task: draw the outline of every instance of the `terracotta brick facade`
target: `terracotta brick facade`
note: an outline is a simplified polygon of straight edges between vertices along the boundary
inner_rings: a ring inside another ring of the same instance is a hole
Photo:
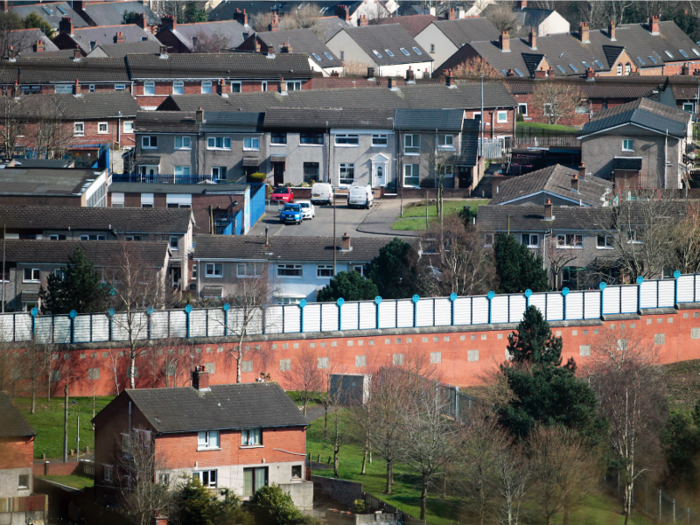
[[[32,468],[33,462],[34,437],[15,437],[11,438],[3,438],[0,442],[0,470],[13,469]]]

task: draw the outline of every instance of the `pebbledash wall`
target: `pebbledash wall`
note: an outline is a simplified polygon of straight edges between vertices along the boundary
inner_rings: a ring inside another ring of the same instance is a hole
[[[662,363],[700,358],[700,274],[682,276],[677,272],[673,279],[644,281],[640,278],[636,285],[608,286],[602,282],[598,290],[516,294],[463,297],[420,298],[355,302],[319,303],[267,307],[250,325],[244,346],[252,350],[243,358],[243,382],[253,381],[264,371],[285,386],[291,386],[287,378],[302,353],[314,352],[318,366],[339,373],[362,373],[385,363],[401,364],[419,354],[439,368],[444,382],[461,386],[477,385],[484,373],[506,359],[507,335],[515,329],[528,305],[535,305],[544,313],[556,335],[564,338],[564,355],[584,364],[597,340],[616,329],[623,340],[634,335],[658,347]],[[145,311],[137,321],[144,346],[154,346],[150,356],[138,357],[136,380],[138,387],[164,386],[166,378],[179,385],[189,384],[189,373],[195,365],[206,365],[214,384],[236,382],[236,364],[229,351],[235,347],[239,323],[236,310],[225,305],[220,309]],[[54,340],[65,352],[54,360],[53,387],[60,390],[66,377],[70,378],[72,395],[92,395],[93,387],[98,395],[115,394],[114,365],[116,361],[120,386],[125,386],[128,360],[123,354],[127,332],[123,329],[124,317],[119,313],[60,316],[37,316],[35,311],[30,314],[7,314],[0,316],[0,333],[6,341],[15,341],[19,347],[35,333],[38,341]],[[180,355],[179,364],[166,366],[165,360],[173,362],[173,355]]]

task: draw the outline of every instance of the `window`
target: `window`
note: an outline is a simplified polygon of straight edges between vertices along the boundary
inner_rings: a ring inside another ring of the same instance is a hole
[[[613,236],[605,235],[597,235],[597,248],[602,249],[610,249],[614,248],[614,240]]]
[[[260,147],[259,141],[260,142],[259,138],[251,137],[245,137],[244,140],[244,150],[246,150],[259,151]]]
[[[244,489],[243,494],[244,498],[251,498],[256,491],[268,484],[268,467],[258,467],[254,468],[243,468],[244,478]]]
[[[124,121],[123,124],[123,133],[133,133],[133,121]]]
[[[193,280],[196,280],[197,278],[197,264],[193,264],[192,266],[191,275]]]
[[[230,84],[232,93],[237,93],[241,92],[241,83],[239,82],[231,82]]]
[[[582,248],[582,235],[570,234],[558,234],[557,237],[557,246],[560,248],[575,248],[579,249]]]
[[[219,431],[199,431],[198,434],[198,450],[207,449],[220,449],[219,442]]]
[[[187,136],[176,136],[175,139],[175,149],[187,149],[187,150],[191,149],[191,137]]]
[[[109,132],[109,127],[107,122],[98,122],[98,134],[108,134]]]
[[[145,149],[157,149],[158,147],[158,137],[156,136],[143,136],[142,139],[142,148]]]
[[[653,64],[657,64],[658,62],[655,57],[651,56],[648,56],[648,57]]]
[[[172,93],[175,95],[180,95],[184,94],[184,81],[179,80],[181,81],[174,81],[173,84],[173,88]]]
[[[333,60],[333,58],[331,54],[327,52],[323,52],[324,56],[329,60]]]
[[[60,234],[53,234],[49,236],[50,238],[50,240],[66,240],[66,235]]]
[[[617,66],[616,71],[618,76],[621,76],[623,71],[623,67],[622,64],[617,64]]]
[[[328,369],[329,367],[329,358],[327,357],[318,357],[317,360],[317,368],[320,369]]]
[[[231,150],[231,138],[227,137],[208,137],[207,142],[207,149],[212,150]]]
[[[595,60],[594,63],[598,68],[602,69],[603,67],[602,63],[598,60]]]
[[[631,65],[629,62],[625,64],[625,66],[624,71],[625,75],[630,75],[631,71]]]
[[[74,136],[83,136],[85,135],[85,131],[84,122],[75,122],[74,125]]]
[[[40,282],[41,278],[41,274],[40,269],[32,268],[24,268],[24,282]]]
[[[18,484],[18,489],[28,489],[29,487],[29,475],[27,474],[21,474],[19,475]]]
[[[205,471],[197,471],[193,472],[193,478],[198,479],[203,486],[209,488],[217,488],[217,470],[207,470]]]
[[[259,264],[251,263],[237,263],[237,277],[254,277],[259,276],[261,272],[261,268]]]
[[[300,465],[293,465],[291,468],[291,475],[293,479],[300,479],[302,476],[302,466]]]
[[[559,71],[563,74],[566,75],[566,71],[564,69],[561,65],[558,65],[556,66]]]
[[[276,300],[276,304],[287,305],[292,305],[299,304],[300,298],[296,297],[277,297]]]
[[[322,61],[322,59],[319,55],[315,53],[311,53],[311,55],[314,59],[318,61]]]
[[[174,174],[176,178],[189,177],[191,172],[190,170],[190,166],[174,166]]]
[[[420,135],[415,134],[415,135],[409,134],[404,136],[404,154],[409,155],[416,155],[420,153]]]
[[[552,104],[550,103],[544,103],[543,106],[543,112],[545,116],[551,116],[553,113],[552,108]]]
[[[287,90],[290,91],[297,91],[302,90],[302,82],[300,81],[288,81],[287,84]]]
[[[340,53],[340,60],[343,61],[344,59],[344,50],[341,50]]]
[[[574,72],[578,72],[578,71],[575,65],[573,64],[569,64],[570,69]]]
[[[277,266],[277,276],[292,277],[302,277],[303,273],[302,264],[281,264]]]
[[[72,85],[68,84],[62,84],[60,85],[56,85],[55,89],[55,93],[58,94],[71,94],[72,92]]]
[[[514,69],[514,70],[516,74],[520,77],[523,77],[524,76],[522,72],[517,68]]]
[[[430,53],[435,53],[435,44],[431,43],[430,46]],[[415,47],[412,48],[414,49],[412,50],[417,51],[417,48]],[[419,54],[421,53],[416,53]]]
[[[106,236],[104,235],[81,235],[80,238],[81,241],[98,240],[106,240]]]
[[[528,107],[527,103],[519,103],[518,106],[518,113],[524,116],[527,116],[528,114]]]
[[[352,268],[353,271],[360,273],[360,275],[364,275],[364,266],[362,265],[354,265]]]
[[[109,465],[104,465],[104,471],[103,475],[104,481],[108,482],[112,482],[113,480],[113,466]]]
[[[394,55],[392,51],[388,49],[386,49],[384,50],[389,57],[394,57]]]
[[[115,84],[114,86],[114,90],[117,91],[127,90],[126,89],[126,85],[124,84]]]
[[[382,134],[373,134],[372,137],[372,146],[375,147],[384,147],[388,146],[388,135]]]
[[[498,111],[497,114],[497,122],[500,123],[504,123],[508,122],[508,112],[506,111]]]
[[[212,180],[217,181],[222,181],[227,179],[226,174],[227,172],[226,167],[212,167]]]
[[[419,164],[404,164],[404,178],[403,187],[419,187]]]
[[[300,144],[323,144],[324,142],[323,133],[300,133]]]
[[[222,263],[207,263],[205,267],[205,277],[211,277],[218,278],[223,277],[223,272]]]
[[[154,194],[150,193],[142,193],[141,196],[141,207],[144,208],[153,208],[154,206]]]
[[[624,139],[622,143],[622,151],[628,151],[633,152],[634,150],[634,141],[631,139]]]
[[[172,251],[173,250],[178,250],[179,248],[179,238],[176,236],[170,236],[169,244]]]
[[[201,93],[204,94],[208,94],[212,93],[212,81],[210,80],[205,80],[201,82]]]
[[[317,268],[317,278],[332,278],[333,276],[333,266],[331,265],[318,265]]]
[[[484,245],[485,247],[489,247],[493,245],[494,241],[494,234],[490,233],[486,233],[484,237]]]
[[[339,172],[340,184],[345,184],[350,185],[354,182],[354,178],[355,172],[354,164],[350,163],[339,163]]]
[[[158,482],[159,483],[163,485],[169,485],[170,483],[170,474],[168,473],[159,473],[157,478]]]
[[[144,95],[155,95],[155,81],[145,81],[144,84]]]
[[[241,446],[260,446],[263,444],[262,439],[262,428],[254,428],[252,429],[248,429],[242,430],[241,435]]]
[[[587,69],[590,67],[588,63],[586,61],[582,61],[583,66]]]
[[[359,135],[355,134],[335,134],[335,145],[359,145]]]
[[[522,244],[527,246],[528,247],[535,248],[539,246],[539,235],[537,234],[522,234]]]
[[[438,134],[438,149],[454,149],[454,135],[442,135]]]
[[[670,51],[666,50],[664,52],[669,58],[674,59],[674,57],[672,53]]]
[[[136,242],[141,241],[141,236],[139,235],[128,235],[124,237],[125,241],[130,241]],[[148,207],[146,206],[141,206],[144,207]]]
[[[373,50],[374,55],[378,58],[383,58],[383,57],[377,50]]]
[[[691,114],[694,110],[694,104],[692,103],[683,103],[683,105],[682,107],[684,111],[691,112]]]
[[[628,236],[628,243],[640,243],[642,242],[638,239],[636,230],[631,230],[626,233],[628,233],[627,238]]]
[[[266,92],[264,91],[268,91],[268,82],[266,81],[262,81],[261,84],[261,91]]]
[[[308,183],[319,181],[319,162],[303,162],[303,170],[304,182],[310,182]]]
[[[443,178],[449,179],[454,177],[454,166],[452,165],[444,165],[442,168],[442,174]]]
[[[287,144],[287,134],[285,133],[272,133],[271,136],[271,144],[276,145],[283,145]]]

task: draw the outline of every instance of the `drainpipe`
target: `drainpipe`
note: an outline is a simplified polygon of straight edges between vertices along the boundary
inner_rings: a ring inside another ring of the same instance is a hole
[[[664,156],[664,163],[663,178],[661,187],[665,189],[665,181],[667,174],[668,154],[667,150],[668,146],[668,129],[666,129],[665,141]]]

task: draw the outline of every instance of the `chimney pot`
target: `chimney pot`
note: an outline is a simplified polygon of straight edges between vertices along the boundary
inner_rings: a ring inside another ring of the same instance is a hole
[[[143,29],[146,29],[147,24],[146,19],[145,13],[137,13],[136,20],[136,24]]]
[[[410,65],[408,69],[406,72],[406,79],[405,77],[406,82],[414,82],[415,80],[415,74]]]
[[[369,22],[367,15],[361,15],[358,21],[360,27],[361,26],[366,26],[370,23]]]
[[[81,94],[81,87],[77,78],[73,87],[73,94],[76,96],[80,96]]]
[[[196,390],[201,391],[210,391],[209,382],[209,374],[206,370],[206,366],[196,366],[192,376],[192,380],[193,386]]]
[[[591,80],[594,79],[595,75],[595,72],[592,67],[588,67],[586,71],[586,78],[587,80]]]
[[[351,243],[351,239],[350,235],[346,232],[345,232],[342,237],[341,242],[341,250],[344,251],[350,251],[352,248]]]
[[[163,45],[160,45],[160,56],[163,57],[167,57],[167,46]]]
[[[274,55],[274,46],[270,45],[268,45],[267,50],[267,54],[270,55]]]
[[[689,76],[690,74],[690,64],[688,63],[686,63],[682,66],[681,71],[681,75],[685,76]]]
[[[243,25],[246,26],[248,25],[248,16],[245,9],[241,12],[240,9],[237,8],[235,13],[233,19],[237,21]]]
[[[445,76],[446,84],[447,88],[452,88],[454,85],[454,80],[453,73],[451,69],[448,69],[446,73],[446,78]]]
[[[510,52],[510,39],[509,34],[507,31],[503,31],[499,38],[500,42],[500,45],[502,52]]]
[[[37,40],[34,46],[34,51],[37,52],[44,52],[45,50],[45,45],[43,41],[41,40]]]
[[[448,12],[448,19],[451,20],[455,20],[457,17],[456,13],[454,8],[450,8]]]
[[[347,5],[341,4],[336,6],[335,11],[335,16],[336,16],[348,22],[350,21],[350,16],[349,11]]]
[[[280,77],[279,86],[279,92],[282,94],[286,94],[287,92],[287,84],[283,77]]]
[[[225,79],[220,79],[219,83],[217,85],[217,92],[220,96],[224,96],[228,94],[228,87],[226,83]]]
[[[517,8],[518,10],[522,10],[527,8],[527,0],[519,0],[517,3]]]
[[[277,14],[275,13],[268,27],[269,31],[278,31],[279,29],[279,18]]]
[[[393,77],[389,77],[387,78],[388,86],[391,90],[392,89],[395,87],[395,80]]]
[[[15,53],[14,48],[13,46],[9,46],[8,51],[8,58],[10,61],[14,61],[15,59]]]
[[[545,204],[544,209],[544,220],[546,220],[550,221],[554,219],[553,212],[553,206],[550,199],[548,198]]]
[[[586,172],[585,164],[582,162],[579,167],[578,170],[578,179],[581,180],[585,180]]]
[[[78,45],[76,45],[76,46],[73,53],[73,60],[75,61],[79,61],[81,58],[81,51]]]

